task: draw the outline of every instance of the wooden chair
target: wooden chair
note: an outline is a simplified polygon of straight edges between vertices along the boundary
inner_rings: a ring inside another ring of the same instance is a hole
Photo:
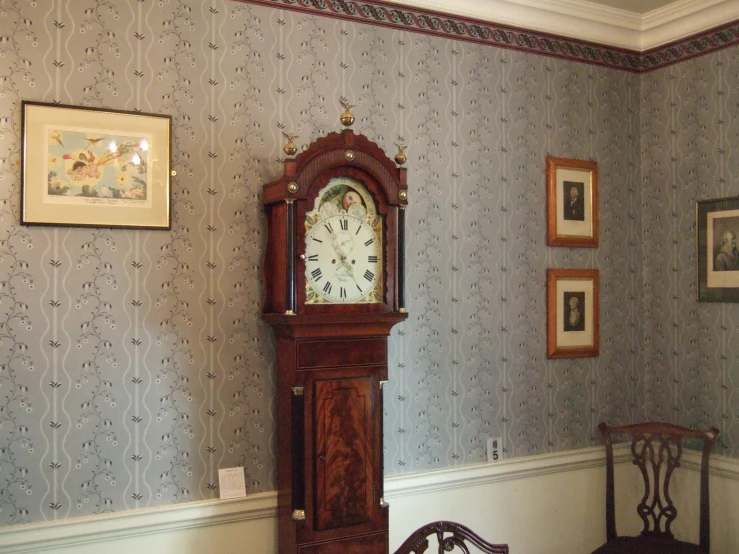
[[[709,511],[708,462],[711,448],[719,432],[715,427],[704,431],[697,431],[666,423],[646,422],[632,425],[610,427],[605,423],[600,423],[598,427],[605,439],[606,457],[606,520],[607,542],[592,554],[644,553],[655,554],[709,554],[710,532]],[[678,514],[669,493],[670,481],[674,470],[680,466],[684,439],[697,439],[702,445],[700,480],[700,540],[698,545],[678,540],[671,533],[671,524]],[[644,494],[636,511],[643,521],[643,529],[638,537],[617,536],[615,520],[614,493],[614,468],[612,435],[628,435],[631,439],[631,451],[633,462],[639,469],[644,481]]]
[[[484,554],[509,554],[508,544],[492,544],[485,541],[470,529],[460,524],[449,521],[439,521],[424,525],[410,535],[394,554],[422,554],[429,548],[429,536],[436,535],[438,542],[438,553],[451,552],[458,546],[463,554],[471,554],[466,541],[478,548]],[[451,533],[445,537],[444,533]]]

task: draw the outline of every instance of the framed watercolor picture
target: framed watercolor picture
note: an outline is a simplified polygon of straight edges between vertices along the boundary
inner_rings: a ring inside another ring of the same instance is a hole
[[[599,271],[588,269],[547,269],[547,358],[593,357],[599,355]]]
[[[22,105],[22,146],[21,225],[121,227],[145,229],[169,229],[171,225],[170,192],[171,116],[24,101]]]
[[[547,244],[551,246],[590,247],[598,247],[598,222],[599,218],[598,201],[598,177],[597,162],[553,157],[546,157],[547,201]]]
[[[699,301],[732,302],[739,302],[739,251],[736,246],[739,235],[739,197],[730,197],[711,200],[698,201],[696,206],[697,256],[698,277],[697,282],[697,296]]]

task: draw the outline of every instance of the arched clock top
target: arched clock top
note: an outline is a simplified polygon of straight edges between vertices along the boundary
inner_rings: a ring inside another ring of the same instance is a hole
[[[338,149],[342,151],[351,150],[356,150],[361,152],[372,158],[375,162],[384,166],[387,171],[391,173],[396,170],[396,165],[394,161],[389,158],[381,147],[363,135],[354,133],[351,129],[347,129],[340,132],[333,132],[326,135],[315,140],[307,149],[296,156],[295,161],[299,166],[307,166],[311,159],[331,151]],[[359,162],[360,160],[350,160],[350,162],[354,161]]]
[[[318,138],[293,159],[284,160],[284,176],[264,186],[263,200],[267,222],[267,241],[264,265],[266,296],[262,312],[302,317],[326,313],[405,313],[404,283],[405,207],[408,201],[407,170],[397,165],[376,143],[349,129]],[[286,134],[290,146],[295,136]]]
[[[333,170],[340,171],[345,168],[368,175],[368,187],[373,188],[373,182],[379,184],[382,190],[371,190],[385,205],[403,207],[407,204],[408,197],[406,169],[397,167],[396,163],[375,143],[363,135],[354,133],[350,128],[339,132],[334,132],[317,139],[294,159],[284,161],[284,172],[283,177],[265,187],[265,204],[291,198],[298,201],[314,198],[318,192],[316,189],[326,185],[317,181],[320,176],[326,175]]]

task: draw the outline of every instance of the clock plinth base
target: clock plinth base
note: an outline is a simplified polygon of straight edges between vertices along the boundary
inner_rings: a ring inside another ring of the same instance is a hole
[[[278,466],[280,529],[280,554],[340,552],[362,554],[381,554],[387,552],[388,508],[384,500],[382,465],[382,384],[388,380],[387,338],[393,324],[405,318],[405,314],[394,313],[377,321],[367,320],[362,324],[316,323],[316,316],[301,325],[286,325],[281,314],[264,315],[275,327],[277,338],[277,364],[279,368],[277,390]],[[302,320],[301,316],[291,316],[288,321]],[[295,521],[296,510],[304,519]]]

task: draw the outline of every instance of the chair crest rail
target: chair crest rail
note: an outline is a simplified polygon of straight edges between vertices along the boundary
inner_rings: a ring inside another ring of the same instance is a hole
[[[423,526],[412,533],[394,554],[421,554],[426,552],[429,546],[429,537],[436,535],[438,543],[438,553],[451,552],[458,548],[463,554],[470,554],[467,543],[474,545],[484,554],[509,554],[509,548],[507,544],[493,544],[484,540],[472,530],[458,523],[447,521],[437,521]]]

